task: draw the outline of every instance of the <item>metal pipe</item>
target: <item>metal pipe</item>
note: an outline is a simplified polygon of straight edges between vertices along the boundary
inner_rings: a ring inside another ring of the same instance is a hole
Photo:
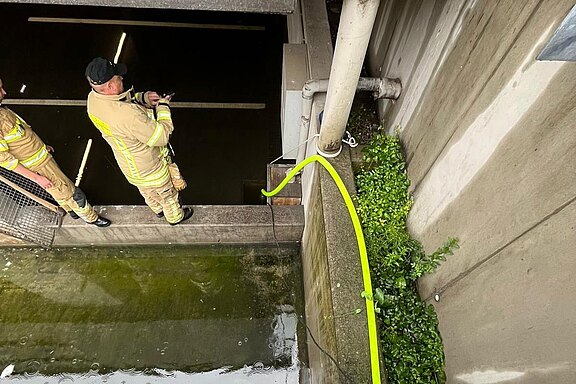
[[[302,92],[302,97],[303,101],[302,110],[301,123],[299,135],[299,143],[303,143],[308,139],[310,123],[310,117],[314,95],[318,92],[327,92],[329,84],[329,79],[320,79],[318,80],[310,80],[305,83]],[[373,92],[374,99],[383,98],[398,99],[402,89],[399,79],[381,78],[372,78],[362,77],[358,79],[356,90],[361,91],[368,91]],[[306,146],[302,145],[298,148],[296,163],[300,163],[304,159],[306,152]],[[342,132],[341,139],[344,132]]]
[[[373,92],[374,99],[386,98],[389,99],[396,99],[400,96],[402,88],[401,83],[399,79],[383,78],[376,78],[360,77],[358,81],[357,87],[357,91],[369,91]]]
[[[184,108],[207,109],[266,109],[266,103],[232,103],[210,102],[170,102],[170,108]],[[3,101],[3,105],[30,105],[34,106],[38,105],[45,106],[86,106],[86,100],[76,100],[54,99],[11,99]]]
[[[341,149],[341,142],[352,105],[364,59],[379,5],[380,0],[344,0],[340,21],[327,94],[324,116],[320,131],[320,137],[316,144],[318,152],[328,157],[337,155]]]
[[[329,80],[325,79],[320,79],[318,80],[310,80],[305,83],[302,92],[302,112],[300,129],[299,134],[299,141],[300,145],[298,149],[296,162],[299,163],[304,159],[307,145],[304,145],[309,136],[310,118],[314,95],[318,92],[326,92]]]

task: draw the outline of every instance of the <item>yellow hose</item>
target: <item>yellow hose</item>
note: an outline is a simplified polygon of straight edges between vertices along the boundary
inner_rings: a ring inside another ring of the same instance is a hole
[[[267,197],[272,197],[281,191],[289,181],[303,168],[311,162],[316,161],[323,165],[335,182],[345,202],[352,220],[359,248],[365,296],[365,300],[367,317],[369,338],[371,364],[372,384],[380,384],[380,372],[378,346],[377,335],[373,297],[368,259],[363,233],[361,227],[360,221],[350,196],[344,185],[342,180],[332,165],[324,158],[318,155],[314,155],[305,159],[295,167],[273,191],[269,192],[262,190],[262,194]]]

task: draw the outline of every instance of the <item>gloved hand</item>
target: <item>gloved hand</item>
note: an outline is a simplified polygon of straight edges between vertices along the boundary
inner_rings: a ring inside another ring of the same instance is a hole
[[[173,185],[176,190],[176,191],[180,191],[186,188],[187,184],[185,180],[183,178],[178,167],[175,163],[170,163],[169,165],[168,163],[168,168],[171,180]]]
[[[174,94],[175,93],[170,93],[168,94],[164,94],[158,101],[158,105],[162,105],[169,106],[170,101]]]
[[[148,91],[144,93],[144,102],[148,105],[146,106],[152,107],[156,106],[161,98],[156,91]]]

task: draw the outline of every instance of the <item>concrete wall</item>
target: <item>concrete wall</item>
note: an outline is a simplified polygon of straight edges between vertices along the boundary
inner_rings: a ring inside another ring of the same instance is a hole
[[[459,237],[461,249],[443,263],[435,274],[420,280],[421,296],[436,306],[445,347],[448,383],[574,383],[576,375],[576,332],[574,325],[576,310],[576,282],[572,275],[576,268],[576,238],[574,234],[574,219],[576,212],[576,137],[574,126],[576,119],[576,64],[567,62],[539,62],[535,59],[574,4],[567,0],[539,0],[401,1],[391,0],[382,2],[368,55],[370,74],[400,78],[404,86],[403,96],[393,104],[380,103],[380,112],[387,130],[398,130],[405,146],[415,203],[409,218],[409,228],[430,253],[449,236]],[[441,295],[438,304],[433,299],[434,293]]]
[[[367,321],[365,311],[355,315],[356,308],[365,308],[365,303],[361,296],[363,289],[359,252],[352,223],[343,200],[333,180],[321,166],[314,163],[305,168],[302,175],[302,197],[304,208],[305,224],[302,242],[306,322],[310,332],[307,338],[311,384],[335,384],[343,382],[369,383],[371,374]],[[303,31],[308,57],[308,75],[310,79],[324,79],[329,77],[333,51],[327,17],[325,0],[307,0],[302,2]],[[330,161],[343,180],[349,192],[353,194],[355,190],[349,151],[347,147],[339,157]],[[319,132],[318,114],[324,109],[325,94],[316,94],[312,108],[309,138]],[[306,157],[315,154],[316,139],[311,139],[306,151]],[[338,368],[331,360],[313,341],[312,336],[320,347],[338,362]],[[345,372],[346,378],[339,370]]]

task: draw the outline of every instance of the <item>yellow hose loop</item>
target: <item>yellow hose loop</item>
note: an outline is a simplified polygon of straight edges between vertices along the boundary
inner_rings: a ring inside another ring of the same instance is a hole
[[[363,233],[361,227],[360,221],[350,196],[342,180],[332,165],[324,158],[318,155],[314,155],[305,159],[296,166],[273,191],[269,192],[262,190],[262,194],[267,197],[271,197],[279,193],[294,176],[303,168],[311,162],[316,161],[323,165],[335,182],[345,202],[352,220],[357,239],[362,270],[367,318],[369,337],[372,380],[373,384],[381,384],[377,334],[373,298],[368,258]]]

